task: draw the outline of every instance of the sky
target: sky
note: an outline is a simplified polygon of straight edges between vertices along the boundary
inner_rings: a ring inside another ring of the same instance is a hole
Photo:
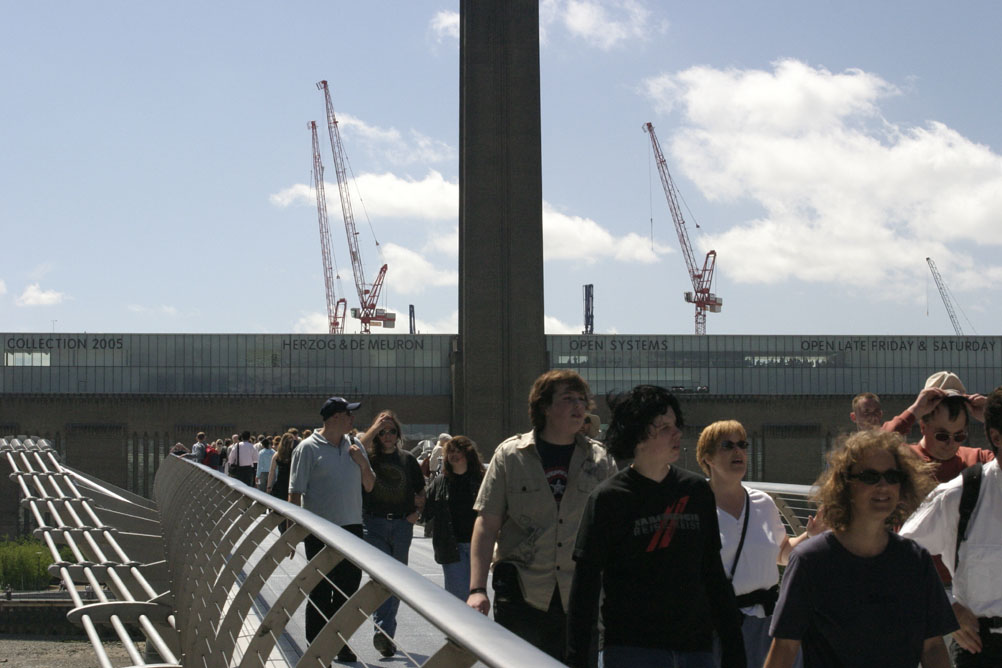
[[[1002,4],[910,2],[666,2],[651,0],[540,0],[541,119],[546,332],[579,334],[583,327],[582,285],[594,284],[596,334],[692,334],[695,311],[682,297],[691,284],[643,123],[652,122],[678,190],[697,264],[711,248],[717,252],[715,289],[723,309],[706,317],[709,334],[952,335],[954,331],[925,259],[934,258],[967,335],[1002,333],[1002,135],[1002,52],[997,43]],[[0,235],[0,332],[326,333],[327,318],[308,121],[319,121],[326,172],[325,191],[341,294],[357,304],[318,80],[328,79],[353,180],[353,205],[367,280],[387,262],[383,306],[398,313],[396,333],[407,333],[408,305],[414,305],[420,333],[457,332],[459,4],[455,1],[148,2],[6,3],[0,30]]]

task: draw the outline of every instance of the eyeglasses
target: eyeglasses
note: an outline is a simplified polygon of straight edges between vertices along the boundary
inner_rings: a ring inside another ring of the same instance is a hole
[[[386,429],[378,431],[378,436],[390,435],[397,436],[398,432],[396,428],[390,428]]]
[[[857,481],[866,485],[876,485],[882,477],[887,484],[894,485],[900,484],[905,480],[905,475],[903,471],[896,469],[889,469],[881,472],[873,469],[867,469],[859,473],[848,475],[848,479]]]
[[[949,442],[951,439],[956,442],[961,443],[966,441],[968,436],[967,432],[959,432],[952,434],[952,435],[946,432],[938,432],[934,434],[934,438],[938,441],[943,442]]]
[[[725,440],[720,443],[720,448],[724,450],[729,451],[738,448],[742,450],[748,450],[749,444],[746,440],[736,441]]]

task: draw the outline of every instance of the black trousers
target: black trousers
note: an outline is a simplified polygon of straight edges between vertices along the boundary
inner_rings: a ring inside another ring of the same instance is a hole
[[[972,654],[961,648],[955,641],[951,643],[951,653],[955,668],[999,668],[1002,664],[1002,634],[991,633],[986,624],[982,623],[980,631],[980,636],[983,646],[982,651],[976,654]]]
[[[548,609],[540,610],[526,603],[522,594],[516,567],[509,563],[502,562],[495,565],[493,583],[495,593],[494,606],[494,617],[495,621],[542,651],[560,661],[564,660],[566,645],[567,617],[561,602],[559,588],[555,586]]]
[[[328,573],[327,577],[331,582],[322,579],[311,592],[309,597],[311,604],[306,607],[306,640],[312,642],[331,616],[335,614],[351,594],[357,591],[361,580],[361,570],[345,558]],[[306,558],[311,559],[323,549],[325,543],[310,534],[305,540]],[[361,538],[363,537],[363,525],[345,525],[342,528]]]
[[[234,478],[249,485],[254,486],[255,467],[251,466],[231,466],[229,475]]]

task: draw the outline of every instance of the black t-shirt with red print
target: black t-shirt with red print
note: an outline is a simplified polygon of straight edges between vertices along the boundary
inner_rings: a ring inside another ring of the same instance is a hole
[[[585,654],[597,611],[599,590],[604,592],[601,614],[604,627],[602,646],[634,646],[679,651],[710,652],[715,628],[721,637],[728,665],[743,665],[744,651],[740,628],[741,617],[720,559],[720,539],[713,493],[704,477],[673,467],[660,483],[627,468],[601,484],[590,496],[581,521],[574,552],[576,568],[569,609],[570,666]],[[582,641],[575,649],[575,638]]]

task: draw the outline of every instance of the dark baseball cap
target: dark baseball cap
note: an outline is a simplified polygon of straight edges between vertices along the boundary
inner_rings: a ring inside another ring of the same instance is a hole
[[[361,406],[361,402],[356,402],[352,403],[341,397],[331,397],[325,401],[320,412],[321,416],[325,420],[335,413],[356,411]]]

